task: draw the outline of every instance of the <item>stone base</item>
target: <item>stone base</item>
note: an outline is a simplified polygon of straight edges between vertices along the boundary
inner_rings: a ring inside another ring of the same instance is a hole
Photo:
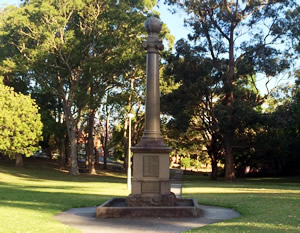
[[[135,153],[169,153],[173,150],[171,148],[167,146],[162,138],[148,138],[144,136],[143,136],[139,143],[134,146],[131,150]]]
[[[128,207],[137,207],[150,206],[148,207],[155,206],[175,206],[176,204],[176,197],[174,193],[172,193],[168,195],[153,196],[135,195],[129,195],[126,199],[126,203]]]
[[[185,217],[199,217],[203,214],[196,200],[194,199],[176,199],[175,206],[158,206],[128,207],[126,203],[126,198],[112,198],[97,208],[96,213],[96,218],[123,218],[156,217],[176,218]]]

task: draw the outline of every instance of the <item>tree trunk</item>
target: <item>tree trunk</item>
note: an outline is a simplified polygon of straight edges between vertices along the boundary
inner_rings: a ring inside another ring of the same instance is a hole
[[[65,146],[66,146],[65,138],[65,134],[63,132],[62,135],[58,136],[58,141],[59,145],[60,163],[60,169],[65,169],[66,165],[66,150]],[[54,112],[57,113],[58,121],[60,123],[62,123],[64,120],[64,115],[61,108],[56,109],[59,111],[55,112],[57,111]],[[58,102],[59,107],[62,103],[61,104],[61,99],[58,98],[57,100]]]
[[[109,151],[108,144],[108,140],[109,128],[109,124],[110,114],[108,113],[107,112],[105,132],[104,147],[104,160],[103,169],[107,169],[107,159]]]
[[[19,168],[23,168],[24,166],[23,160],[23,156],[20,154],[16,154],[16,167]]]
[[[233,115],[232,111],[233,99],[233,93],[232,91],[227,94],[227,101],[226,105],[227,109],[227,116],[228,122],[227,120],[224,132],[224,139],[225,159],[225,180],[230,181],[234,180],[235,178],[234,160],[233,155],[232,147],[233,147],[234,130],[234,126],[232,121]]]
[[[225,84],[226,92],[226,98],[227,120],[224,132],[224,144],[226,156],[225,159],[225,180],[230,181],[231,181],[235,178],[234,161],[232,150],[233,139],[234,135],[233,112],[233,107],[234,97],[233,90],[234,70],[235,66],[234,53],[234,24],[233,26],[232,24],[230,33],[229,50],[229,70],[227,79],[227,83]]]
[[[46,151],[47,155],[50,160],[52,160],[52,149],[50,145],[49,145]]]
[[[211,136],[211,138],[210,143],[206,146],[208,151],[209,156],[211,160],[212,173],[211,174],[211,180],[217,180],[217,165],[219,158],[219,146],[217,140],[217,136],[215,132],[213,132]]]
[[[94,174],[96,173],[94,165],[94,136],[93,138],[94,130],[94,124],[95,114],[94,110],[90,110],[89,116],[88,127],[88,139],[87,148],[88,155],[87,153],[88,163],[89,172],[90,174]]]
[[[217,180],[217,160],[215,155],[212,155],[211,158],[212,173],[211,174],[211,180]]]
[[[95,163],[98,164],[99,164],[99,157],[101,154],[99,151],[100,147],[96,147],[94,148],[95,150],[94,154],[95,152]]]
[[[76,127],[76,121],[73,116],[71,110],[71,108],[72,104],[68,101],[66,99],[64,95],[63,100],[63,105],[65,116],[65,120],[67,128],[68,136],[70,144],[70,154],[71,166],[69,172],[70,175],[79,175],[78,165],[77,158],[77,146]],[[81,114],[79,113],[78,113],[79,115]],[[64,92],[63,90],[62,93]]]
[[[104,158],[103,169],[107,169],[107,159],[109,152],[108,148],[104,148]]]
[[[85,145],[85,168],[89,168],[89,154],[90,154],[89,150],[89,146],[88,143],[89,145],[88,141]]]
[[[68,136],[66,134],[65,141],[65,163],[67,167],[70,167],[71,165],[70,150],[70,145]]]
[[[224,139],[224,145],[226,154],[225,159],[225,180],[230,181],[234,180],[235,178],[234,160],[233,155],[232,146],[233,136],[233,132],[230,131],[232,130],[227,130],[229,131],[225,132]]]
[[[126,169],[128,168],[128,141],[127,135],[128,123],[128,118],[126,117],[124,125],[123,137],[123,141],[124,157],[124,161],[123,168]]]
[[[89,173],[92,174],[96,174],[95,163],[95,162],[94,158],[92,158],[89,169]]]
[[[76,136],[75,125],[74,127],[70,127],[68,131],[69,132],[70,146],[71,152],[70,156],[71,160],[71,167],[69,171],[69,174],[72,175],[79,175],[78,165],[77,160],[77,140]]]
[[[65,151],[66,153],[65,144],[65,140],[64,135],[62,138],[61,136],[60,143],[60,169],[64,169],[66,164]]]

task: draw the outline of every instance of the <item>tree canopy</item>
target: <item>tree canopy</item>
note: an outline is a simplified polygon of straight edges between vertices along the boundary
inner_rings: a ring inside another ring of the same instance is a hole
[[[141,1],[121,1],[113,0],[107,1],[85,0],[73,1],[69,0],[59,1],[48,1],[30,0],[18,7],[9,7],[4,9],[1,19],[1,36],[0,41],[8,46],[1,47],[2,57],[0,64],[2,74],[8,80],[14,75],[19,76],[21,71],[38,85],[54,94],[62,103],[71,149],[71,165],[70,174],[78,175],[77,154],[77,143],[76,134],[82,121],[82,114],[88,106],[93,114],[99,106],[99,102],[105,95],[107,90],[115,86],[121,85],[120,76],[126,76],[129,71],[135,69],[137,64],[140,60],[134,51],[143,38],[145,15],[152,6],[156,4],[155,0]]]
[[[234,150],[237,130],[241,127],[245,127],[247,113],[251,113],[257,106],[262,104],[266,97],[260,95],[255,84],[255,79],[257,74],[262,73],[268,78],[276,76],[285,70],[289,68],[289,62],[284,50],[275,45],[282,43],[287,36],[285,30],[279,30],[282,25],[286,22],[284,18],[285,14],[294,6],[294,1],[271,1],[267,0],[257,1],[230,1],[226,0],[222,1],[209,0],[201,1],[178,1],[168,0],[169,5],[175,5],[186,12],[186,24],[193,30],[188,39],[196,45],[183,59],[184,62],[195,53],[200,57],[210,59],[212,67],[208,79],[216,79],[215,82],[219,81],[218,97],[214,101],[216,104],[214,110],[214,114],[217,120],[219,129],[223,139],[222,143],[225,151],[225,176],[227,180],[232,180],[235,176]],[[190,74],[194,75],[199,69],[198,65],[190,68]],[[198,74],[196,74],[193,80],[204,79]],[[203,100],[206,96],[198,96]]]
[[[185,23],[191,30],[187,40],[178,40],[174,53],[171,49],[161,52],[160,73],[164,75],[161,84],[163,122],[162,128],[164,136],[177,154],[212,160],[212,177],[217,178],[217,163],[225,163],[225,176],[227,180],[232,180],[249,166],[275,174],[285,174],[289,166],[295,175],[297,169],[299,134],[299,82],[284,87],[275,92],[268,88],[271,80],[282,78],[284,74],[290,78],[299,80],[299,17],[299,7],[294,0],[214,0],[190,1],[164,0],[171,7],[175,6],[174,14],[179,7],[185,12]],[[156,13],[152,8],[157,4],[157,0],[75,0],[25,0],[19,7],[11,6],[1,9],[0,22],[0,75],[4,76],[3,83],[26,95],[31,94],[41,109],[42,120],[45,126],[43,131],[44,141],[39,144],[51,154],[51,150],[58,150],[63,166],[66,161],[70,161],[70,174],[78,175],[78,154],[85,153],[87,167],[91,173],[100,153],[104,154],[104,169],[110,152],[114,150],[115,156],[126,161],[128,148],[128,113],[134,113],[132,141],[133,145],[138,142],[143,130],[146,54],[141,45],[146,37],[144,23],[147,17]],[[160,37],[172,44],[173,39],[165,24]],[[256,81],[263,76],[267,92],[261,94]]]
[[[12,88],[8,87],[3,84],[2,80],[0,80],[0,152],[5,155],[14,158],[18,155],[24,155],[28,157],[30,156],[39,149],[39,141],[42,140],[42,129],[43,125],[41,121],[41,116],[39,113],[39,109],[36,103],[30,96],[17,93]]]

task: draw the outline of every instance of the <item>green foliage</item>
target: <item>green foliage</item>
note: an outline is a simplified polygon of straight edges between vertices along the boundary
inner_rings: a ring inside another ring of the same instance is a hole
[[[189,36],[190,44],[182,40],[177,42],[176,53],[168,58],[169,73],[173,76],[176,83],[183,84],[177,89],[166,97],[177,104],[168,105],[164,110],[172,116],[171,121],[183,128],[191,127],[201,129],[206,132],[202,133],[209,154],[225,153],[226,170],[225,175],[228,180],[234,179],[234,152],[236,147],[242,146],[248,149],[250,145],[239,145],[240,132],[253,125],[258,118],[258,114],[263,109],[259,107],[266,97],[261,96],[256,86],[255,77],[260,72],[267,77],[276,76],[290,68],[292,62],[288,52],[277,44],[284,44],[288,36],[283,25],[288,23],[288,19],[284,17],[289,11],[293,11],[290,17],[298,20],[298,15],[295,9],[295,1],[283,1],[279,0],[269,1],[184,1],[166,0],[171,5],[175,5],[186,12],[186,23],[194,31]],[[298,29],[294,25],[293,30],[295,36]],[[214,153],[209,152],[213,148]]]
[[[288,34],[290,41],[290,46],[291,50],[289,50],[289,55],[294,55],[293,59],[297,59],[299,55],[300,51],[300,31],[298,26],[300,22],[300,7],[298,3],[297,7],[293,8],[289,11],[288,11],[286,15],[287,23],[286,21],[279,26],[281,26],[279,30],[283,30]]]
[[[63,107],[58,98],[50,92],[43,93],[44,89],[35,88],[32,92],[33,92],[31,96],[36,100],[36,102],[40,108],[41,118],[43,125],[43,140],[40,144],[43,150],[48,150],[50,155],[52,149],[57,149],[59,145],[58,143],[61,138],[64,138],[67,133],[66,125],[63,116]],[[55,140],[51,140],[55,143],[52,146],[50,142],[50,138],[53,138]]]
[[[209,157],[219,161],[222,148],[220,131],[218,123],[217,112],[215,106],[219,104],[219,100],[222,87],[220,74],[213,69],[213,63],[211,59],[202,57],[202,52],[199,48],[191,46],[187,41],[181,40],[176,43],[176,54],[168,56],[167,60],[167,64],[164,75],[166,82],[170,87],[168,91],[165,91],[162,101],[162,111],[172,116],[167,125],[168,140],[178,150],[180,154],[195,155],[200,155],[200,160],[206,163]]]
[[[38,112],[39,109],[34,100],[29,96],[24,95],[16,93],[13,89],[6,86],[0,81],[0,152],[13,158],[17,154],[23,154],[27,156],[31,156],[35,151],[39,149],[38,143],[42,138],[42,129],[43,125],[41,121],[41,116]]]
[[[84,124],[86,117],[82,114],[97,111],[104,96],[108,94],[108,90],[121,88],[125,89],[128,84],[128,77],[143,80],[144,76],[141,71],[144,70],[145,58],[141,44],[145,36],[144,24],[148,11],[156,4],[157,0],[126,0],[122,1],[116,0],[101,1],[91,0],[65,0],[61,1],[51,0],[47,1],[29,0],[20,7],[9,7],[3,10],[0,20],[0,72],[9,80],[21,72],[42,89],[42,93],[49,93],[57,98],[59,103],[63,105],[64,116],[71,145],[71,154],[73,170],[77,171],[76,158],[76,146],[75,131],[80,123]],[[51,124],[51,119],[44,118]]]
[[[192,167],[193,167],[197,169],[201,168],[200,167],[200,163],[201,162],[197,161],[197,159],[191,159],[191,164],[190,162],[191,166]]]
[[[180,166],[184,168],[189,168],[191,165],[191,159],[188,157],[184,157],[182,158],[181,158],[180,162]]]
[[[283,93],[277,95],[277,97],[271,102],[276,103],[273,107],[271,112],[268,112],[261,115],[260,121],[257,126],[258,130],[256,130],[257,133],[253,143],[255,150],[252,157],[255,162],[254,166],[262,169],[262,173],[270,175],[298,175],[300,170],[299,144],[300,146],[299,120],[300,116],[299,105],[299,88],[296,84],[294,87],[289,87],[283,88]],[[282,98],[283,95],[286,98]]]

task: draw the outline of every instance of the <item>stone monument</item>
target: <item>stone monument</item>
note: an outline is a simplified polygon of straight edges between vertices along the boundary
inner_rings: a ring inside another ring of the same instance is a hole
[[[174,194],[170,192],[169,169],[169,154],[172,150],[163,141],[160,130],[160,100],[159,77],[159,50],[163,49],[162,42],[158,36],[162,26],[160,20],[154,17],[149,17],[145,23],[145,27],[149,35],[147,40],[142,44],[147,52],[147,65],[146,104],[146,113],[145,128],[143,136],[141,140],[136,146],[132,148],[133,154],[133,174],[131,194],[126,198],[112,198],[97,208],[96,215],[99,218],[144,217],[199,217],[201,212],[196,199],[185,199],[177,198]]]
[[[141,140],[136,146],[132,148],[133,154],[133,169],[132,192],[126,201],[129,206],[174,206],[175,200],[175,195],[170,193],[169,170],[169,154],[171,150],[164,142],[161,135],[160,126],[160,100],[159,77],[159,50],[163,50],[163,45],[158,36],[162,26],[160,21],[155,17],[149,17],[145,23],[145,27],[149,35],[147,39],[143,44],[144,49],[147,50],[147,62],[146,101],[146,113],[144,134]]]

